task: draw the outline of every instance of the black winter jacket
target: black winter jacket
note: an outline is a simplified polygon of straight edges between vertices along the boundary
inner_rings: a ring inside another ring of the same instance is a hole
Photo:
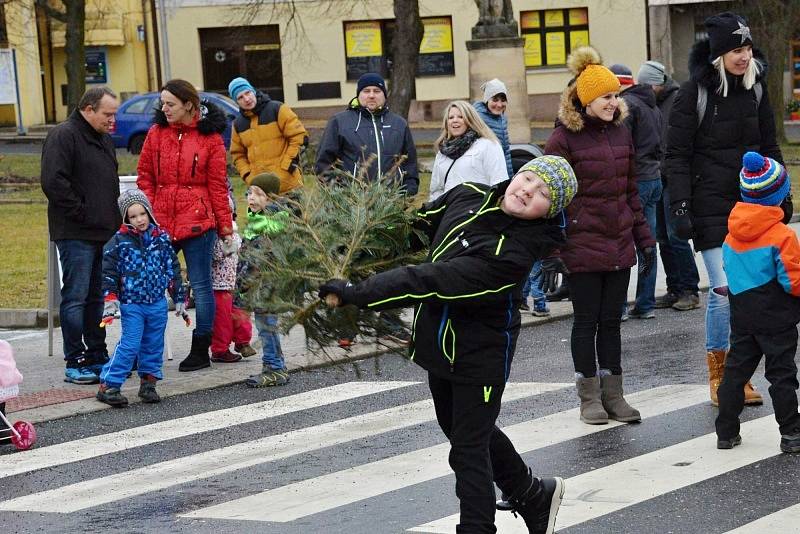
[[[716,92],[719,82],[718,72],[708,59],[710,50],[708,39],[695,43],[689,58],[690,80],[681,85],[670,114],[666,158],[665,163],[668,180],[670,202],[673,208],[683,201],[689,201],[694,229],[694,246],[697,251],[720,247],[728,231],[727,225],[729,213],[740,198],[739,177],[743,154],[748,151],[754,151],[782,162],[782,156],[776,138],[774,118],[766,87],[766,62],[759,51],[754,50],[754,56],[764,67],[756,82],[763,85],[763,95],[758,106],[754,89],[744,89],[741,77],[728,74],[728,96],[724,98]],[[698,83],[707,89],[708,97],[703,122],[698,126],[697,103]]]
[[[406,120],[384,107],[374,114],[359,104],[356,97],[351,102],[347,109],[335,115],[329,120],[318,148],[315,166],[315,173],[320,176],[331,177],[332,167],[356,175],[365,159],[375,154],[375,160],[369,167],[368,176],[369,180],[375,180],[380,168],[380,177],[390,172],[403,155],[407,157],[397,170],[399,175],[399,182],[405,189],[409,195],[415,195],[418,190],[419,181],[417,165],[416,147]]]
[[[666,152],[669,122],[669,118],[672,110],[675,98],[679,89],[679,85],[671,78],[667,78],[664,89],[660,93],[656,95],[657,106],[661,112],[662,118],[662,129],[661,134],[662,148],[661,177],[663,185],[667,183],[667,176],[665,170],[664,159]]]
[[[112,237],[122,223],[117,202],[120,192],[119,187],[118,166],[114,145],[109,135],[97,133],[76,109],[66,121],[53,128],[48,134],[42,147],[41,170],[41,186],[48,200],[48,221],[51,240],[72,239],[105,242]]]
[[[343,301],[376,310],[416,305],[413,322],[414,331],[410,348],[411,359],[433,374],[454,382],[488,385],[504,384],[508,379],[520,325],[519,307],[523,283],[535,260],[545,257],[563,241],[561,228],[545,220],[522,220],[507,215],[497,206],[510,181],[504,181],[491,188],[483,184],[465,183],[455,187],[420,210],[421,225],[431,239],[430,252],[425,263],[395,269],[375,275],[347,289]]]
[[[634,85],[622,93],[622,97],[628,105],[629,114],[625,121],[632,134],[635,151],[635,176],[638,181],[647,181],[659,179],[659,172],[662,156],[662,136],[663,122],[661,112],[657,106],[656,97],[652,87],[648,85]]]

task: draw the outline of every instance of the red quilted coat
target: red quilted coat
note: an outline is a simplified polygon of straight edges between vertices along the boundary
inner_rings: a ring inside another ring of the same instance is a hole
[[[177,241],[198,236],[214,228],[220,237],[232,234],[232,214],[229,206],[226,167],[226,153],[220,132],[226,127],[224,113],[211,103],[204,101],[201,106],[202,116],[196,119],[189,125],[170,125],[160,110],[155,111],[155,123],[149,130],[139,159],[137,185],[147,196],[153,206],[153,215],[160,225]]]
[[[608,122],[586,116],[576,105],[575,87],[573,83],[562,95],[558,116],[560,123],[549,137],[544,153],[561,156],[568,160],[575,172],[578,182],[577,194],[567,208],[567,241],[559,253],[570,272],[605,272],[631,268],[636,262],[635,245],[641,248],[656,246],[640,204],[635,174],[634,148],[631,135],[623,121],[627,113],[625,103],[621,99],[614,121]]]

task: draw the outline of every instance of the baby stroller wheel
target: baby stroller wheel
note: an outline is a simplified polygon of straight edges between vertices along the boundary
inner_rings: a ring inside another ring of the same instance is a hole
[[[21,451],[30,449],[35,443],[37,438],[35,429],[32,423],[20,420],[15,422],[13,425],[11,440],[16,449]],[[13,430],[17,431],[15,434]]]

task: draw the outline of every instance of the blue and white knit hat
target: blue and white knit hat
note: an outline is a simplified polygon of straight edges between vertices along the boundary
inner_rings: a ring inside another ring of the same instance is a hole
[[[779,206],[790,192],[790,181],[784,166],[772,158],[765,157],[756,152],[751,152],[744,153],[743,160],[743,167],[740,173],[740,190],[743,202],[754,203],[769,206]]]
[[[553,218],[568,205],[577,193],[578,185],[574,172],[568,161],[562,157],[551,155],[543,155],[529,162],[521,167],[517,174],[526,171],[531,171],[541,178],[549,186],[551,203],[545,218]]]

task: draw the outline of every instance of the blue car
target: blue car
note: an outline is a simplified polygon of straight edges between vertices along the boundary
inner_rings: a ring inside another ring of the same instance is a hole
[[[133,154],[140,154],[147,132],[152,124],[154,110],[158,108],[159,93],[151,92],[134,96],[121,104],[117,112],[115,128],[110,133],[116,148],[126,148]],[[200,92],[201,100],[209,100],[218,106],[225,112],[228,124],[223,134],[226,151],[229,147],[231,136],[231,124],[239,111],[238,107],[231,99],[216,93]]]

